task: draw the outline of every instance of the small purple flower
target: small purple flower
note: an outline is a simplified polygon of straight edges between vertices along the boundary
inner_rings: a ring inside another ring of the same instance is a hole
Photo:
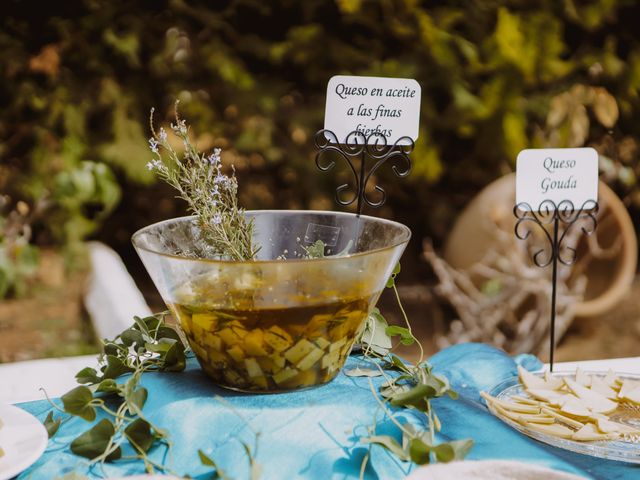
[[[215,197],[217,197],[219,194],[219,189],[218,185],[214,185],[214,186],[211,190],[211,195]]]
[[[165,142],[167,139],[167,134],[163,127],[161,127],[158,136],[160,140],[160,141]]]
[[[219,168],[220,164],[220,159],[221,149],[219,148],[215,148],[212,154],[207,157],[208,160],[210,164],[211,165]]]
[[[213,218],[212,220],[215,225],[219,225],[222,221],[222,216],[218,213],[216,213]]]
[[[214,184],[223,184],[227,182],[228,178],[226,176],[219,173],[218,173],[214,179]]]
[[[152,137],[150,138],[149,139],[149,145],[152,152],[158,154],[158,143],[156,139]]]

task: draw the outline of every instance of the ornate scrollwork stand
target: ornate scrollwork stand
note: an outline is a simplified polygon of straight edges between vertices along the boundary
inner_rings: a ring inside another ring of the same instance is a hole
[[[375,172],[387,161],[395,161],[400,163],[391,166],[396,177],[403,178],[409,175],[411,168],[411,161],[409,157],[414,148],[414,141],[409,137],[405,136],[396,140],[393,145],[389,145],[385,136],[377,132],[367,135],[359,131],[351,131],[341,143],[332,130],[324,129],[317,132],[315,136],[315,144],[318,149],[315,160],[318,169],[324,172],[330,171],[336,164],[335,159],[324,159],[333,153],[344,160],[353,175],[355,190],[351,198],[345,199],[341,195],[350,188],[348,183],[342,184],[336,188],[336,201],[339,205],[347,206],[357,202],[357,216],[361,214],[364,204],[376,208],[380,207],[386,202],[386,191],[377,184],[374,188],[382,197],[377,201],[369,198],[366,191],[366,186]],[[374,162],[371,167],[367,169],[367,164]]]
[[[578,210],[570,200],[561,201],[557,205],[551,200],[544,200],[535,211],[528,203],[519,203],[514,208],[514,214],[517,220],[515,226],[515,234],[518,239],[525,240],[531,235],[531,229],[527,228],[529,224],[534,224],[540,227],[548,245],[536,251],[533,255],[533,263],[542,269],[552,264],[551,318],[550,323],[550,370],[553,371],[555,343],[556,291],[558,262],[564,265],[570,266],[576,261],[577,253],[575,248],[563,244],[567,234],[576,224],[582,224],[581,229],[586,236],[593,233],[597,226],[596,215],[600,206],[593,200],[588,200]]]

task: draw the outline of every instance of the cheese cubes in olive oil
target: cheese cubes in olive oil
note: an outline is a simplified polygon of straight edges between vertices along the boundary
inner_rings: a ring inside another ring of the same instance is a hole
[[[204,371],[220,385],[237,390],[271,392],[291,390],[326,383],[336,376],[349,354],[357,331],[362,325],[368,313],[369,298],[307,306],[267,309],[217,309],[200,305],[174,304],[172,307]]]

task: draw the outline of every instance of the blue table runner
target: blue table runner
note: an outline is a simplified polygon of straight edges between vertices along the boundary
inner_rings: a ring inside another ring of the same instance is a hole
[[[370,387],[369,378],[340,375],[326,386],[285,394],[251,395],[232,392],[215,387],[200,369],[195,360],[191,359],[184,373],[145,373],[142,383],[150,392],[144,411],[152,422],[170,431],[173,445],[170,454],[162,447],[155,448],[149,456],[157,462],[164,462],[180,475],[189,475],[193,478],[208,478],[211,470],[201,465],[197,452],[199,448],[216,461],[228,476],[235,479],[249,479],[249,463],[241,441],[253,447],[258,432],[255,461],[261,466],[261,479],[299,478],[304,479],[358,479],[362,462],[370,447],[359,442],[360,436],[366,436],[378,411],[378,433],[399,433],[391,421],[384,421]],[[513,359],[500,350],[481,344],[464,344],[448,348],[433,356],[430,361],[436,372],[446,374],[461,397],[455,401],[448,398],[437,399],[432,403],[444,426],[438,440],[474,438],[475,444],[467,458],[518,460],[597,479],[640,479],[640,466],[599,459],[554,448],[531,439],[510,428],[487,412],[478,391],[487,390],[516,374],[516,361],[531,369],[540,368],[540,362],[530,355]],[[86,460],[72,454],[67,445],[91,425],[80,418],[72,418],[61,426],[44,455],[18,478],[33,480],[51,480],[73,471],[91,478],[114,477],[144,473],[143,463],[120,460],[101,469],[97,466],[88,469]],[[365,475],[367,479],[403,478],[415,467],[392,456],[379,446],[373,446]],[[51,407],[45,400],[20,404],[22,408],[44,420]],[[402,421],[424,424],[422,413],[404,410],[401,414]],[[347,369],[363,364],[361,359],[353,357],[348,360]],[[383,380],[378,377],[371,379],[376,390]]]

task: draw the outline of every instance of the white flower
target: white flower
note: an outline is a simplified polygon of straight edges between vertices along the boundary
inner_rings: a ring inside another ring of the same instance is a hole
[[[214,188],[211,189],[211,195],[215,197],[219,195],[219,189],[218,185],[214,185]]]
[[[149,142],[150,148],[152,152],[158,154],[158,143],[156,139],[152,137],[150,139],[149,137]]]
[[[183,120],[180,120],[176,123],[171,123],[171,128],[176,132],[182,135],[186,135],[187,133],[187,129],[185,120],[181,119]]]
[[[158,136],[160,140],[160,141],[165,142],[167,139],[167,134],[163,127],[161,127]]]
[[[218,173],[214,179],[214,184],[223,184],[227,182],[228,178],[226,176],[219,173]]]
[[[218,225],[219,224],[222,222],[222,216],[218,213],[216,213],[213,218],[212,220],[214,224]]]
[[[149,171],[154,171],[152,170],[157,169],[159,170],[162,166],[163,165],[162,162],[156,159],[154,159],[152,160],[146,164],[146,166]]]

